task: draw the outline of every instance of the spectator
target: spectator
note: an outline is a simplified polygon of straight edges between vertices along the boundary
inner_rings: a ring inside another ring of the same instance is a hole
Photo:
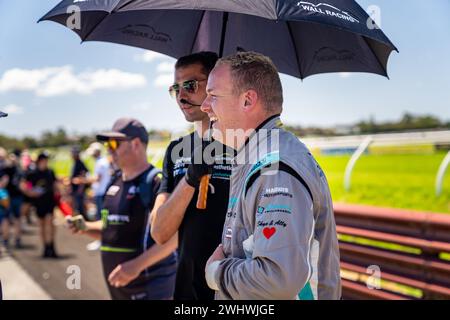
[[[74,162],[73,164],[71,176],[71,193],[73,204],[74,210],[83,216],[87,219],[85,202],[86,198],[86,178],[88,173],[88,169],[80,158],[80,147],[76,146],[72,148],[72,157]]]
[[[26,174],[25,179],[21,182],[20,187],[23,193],[32,198],[33,205],[35,206],[37,215],[38,215],[41,234],[41,238],[44,248],[42,257],[46,258],[58,258],[55,248],[54,240],[55,238],[55,228],[53,224],[53,212],[56,205],[55,198],[55,194],[58,190],[57,181],[55,174],[48,166],[49,155],[45,152],[39,154],[36,163],[36,169],[31,171]]]

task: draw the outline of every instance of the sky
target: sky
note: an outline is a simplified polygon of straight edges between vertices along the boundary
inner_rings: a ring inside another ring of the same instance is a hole
[[[182,130],[188,126],[174,100],[168,96],[167,88],[173,80],[173,69],[174,59],[141,49],[116,44],[97,42],[88,42],[81,44],[77,35],[60,25],[52,22],[37,23],[38,19],[59,3],[59,0],[0,0],[0,110],[8,112],[10,116],[0,121],[0,133],[20,137],[27,135],[38,135],[44,131],[63,127],[71,133],[91,133],[111,127],[113,122],[121,116],[137,117],[150,129]],[[306,126],[332,126],[349,124],[372,117],[378,121],[397,120],[406,112],[417,114],[431,114],[450,121],[450,0],[357,0],[365,10],[374,4],[380,8],[381,28],[401,52],[392,52],[388,66],[389,80],[381,76],[360,73],[315,75],[302,81],[293,77],[282,75],[285,98],[283,121],[288,124]]]

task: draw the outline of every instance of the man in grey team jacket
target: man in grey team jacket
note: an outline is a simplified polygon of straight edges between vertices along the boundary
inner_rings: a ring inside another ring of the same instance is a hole
[[[275,66],[270,59],[257,53],[245,52],[221,59],[209,76],[207,90],[208,96],[201,108],[214,120],[214,138],[237,150],[232,169],[229,206],[223,230],[222,242],[209,259],[205,270],[208,286],[217,291],[215,299],[340,299],[341,291],[338,243],[330,193],[325,175],[309,151],[294,135],[280,128],[281,124],[279,116],[282,110],[283,99],[281,82]]]

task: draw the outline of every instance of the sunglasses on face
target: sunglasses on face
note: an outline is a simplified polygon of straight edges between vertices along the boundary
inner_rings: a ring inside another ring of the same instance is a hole
[[[125,141],[129,141],[132,139],[125,139],[121,140],[115,139],[111,139],[107,141],[104,144],[106,148],[112,151],[116,151],[120,146],[121,143]]]
[[[173,84],[173,85],[169,87],[169,94],[170,94],[172,98],[176,98],[180,92],[180,88],[182,88],[189,93],[194,94],[192,93],[197,93],[199,85],[199,83],[207,80],[208,79],[205,79],[201,80],[189,80],[185,81],[180,84]]]

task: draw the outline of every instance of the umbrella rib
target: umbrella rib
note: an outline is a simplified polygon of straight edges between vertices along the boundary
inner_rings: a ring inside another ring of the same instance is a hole
[[[111,12],[109,12],[105,17],[98,22],[86,35],[84,38],[83,37],[81,43],[84,43],[85,41],[93,32],[110,14],[111,16]]]
[[[122,6],[114,8],[114,10],[120,10],[125,8],[131,4],[131,3],[135,1],[133,0],[129,0],[129,1],[122,4]]]
[[[206,10],[203,10],[202,15],[200,19],[200,21],[197,28],[195,35],[199,35],[198,34],[199,31],[203,20],[206,12]],[[190,50],[190,53],[194,53],[191,51],[193,51],[197,38],[197,36],[195,36]]]
[[[114,8],[102,19],[90,30],[82,40],[81,42],[83,43],[102,22],[117,9],[118,10],[126,6],[135,0],[129,0],[128,2],[124,4],[119,8],[117,6]]]
[[[292,29],[289,23],[289,21],[286,22],[287,26],[290,36],[290,37],[292,41],[292,45],[293,45],[296,58],[296,59],[298,66],[298,70],[300,75],[300,79],[303,80],[303,73],[302,73],[300,61],[298,51],[295,43],[293,34]]]
[[[385,77],[389,79],[389,77],[387,73],[387,68],[385,68],[381,62],[371,46],[368,42],[366,38],[367,37],[362,36],[362,37],[364,41],[371,51],[373,55],[374,55],[376,60],[379,64],[381,68],[384,72]]]

